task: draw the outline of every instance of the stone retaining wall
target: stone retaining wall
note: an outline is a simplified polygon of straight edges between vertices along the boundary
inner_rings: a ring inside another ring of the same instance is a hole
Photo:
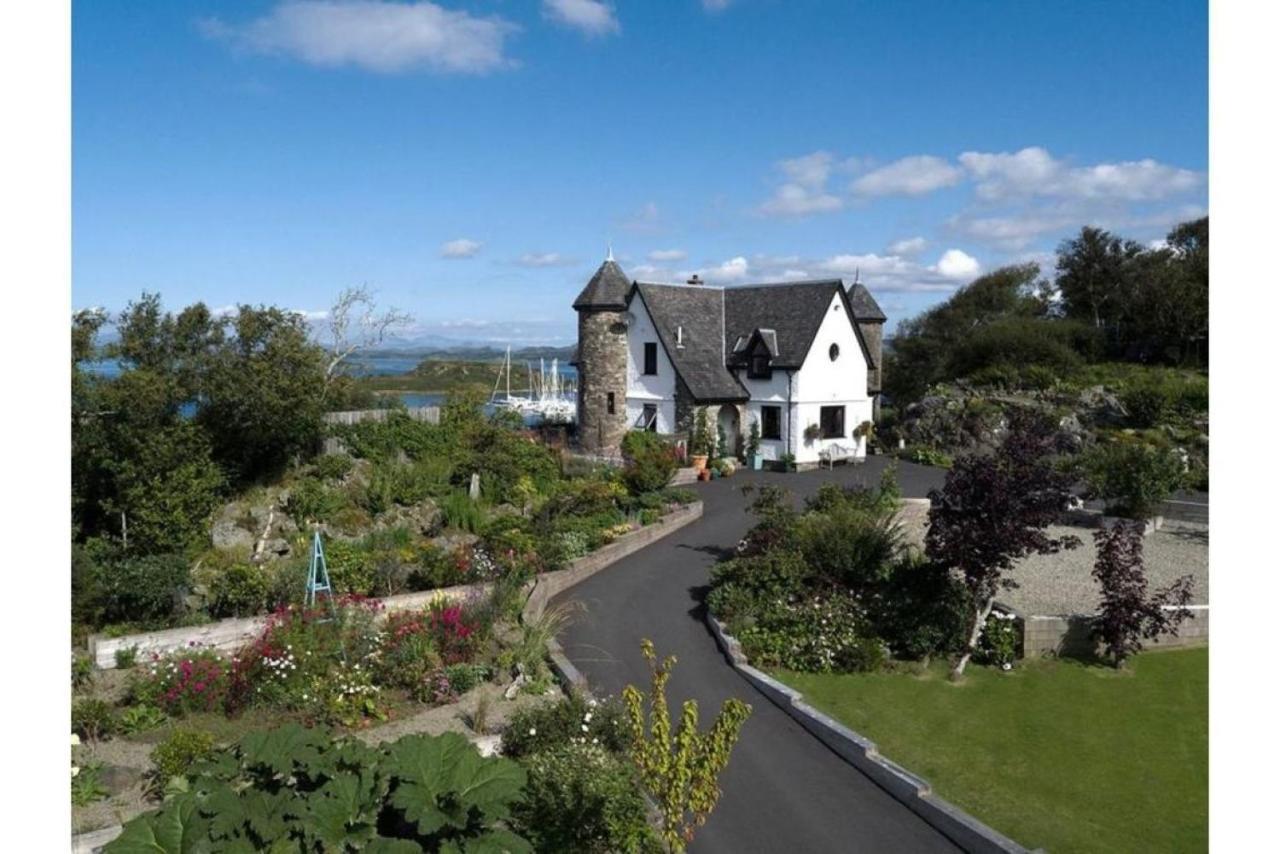
[[[1011,608],[1000,606],[1000,610],[1016,615],[1022,630],[1022,656],[1029,658],[1048,656],[1091,656],[1097,653],[1098,645],[1090,636],[1095,615],[1086,614],[1068,615],[1021,615]],[[1193,605],[1188,607],[1190,615],[1178,628],[1176,634],[1165,633],[1146,644],[1155,648],[1172,648],[1201,645],[1209,641],[1209,605]]]

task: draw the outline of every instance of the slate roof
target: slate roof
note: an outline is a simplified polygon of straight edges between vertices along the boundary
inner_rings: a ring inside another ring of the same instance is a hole
[[[758,329],[773,354],[772,366],[778,368],[800,368],[833,297],[843,289],[840,279],[831,279],[744,286],[725,289],[725,329],[727,346],[731,352],[739,336],[747,341]],[[730,362],[744,361],[745,354],[741,354]]]
[[[732,401],[749,399],[749,393],[726,367],[725,336],[724,326],[726,293],[723,289],[704,286],[672,285],[636,282],[635,289],[653,320],[665,350],[692,395],[699,401]],[[683,331],[677,344],[678,327]]]
[[[573,303],[574,310],[610,309],[623,310],[626,306],[631,282],[616,262],[611,258],[602,264]]]
[[[850,288],[848,292],[849,301],[855,320],[863,322],[885,322],[887,318],[867,288],[860,283],[855,283]]]

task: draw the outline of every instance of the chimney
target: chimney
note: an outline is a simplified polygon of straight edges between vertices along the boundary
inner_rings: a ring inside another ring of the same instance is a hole
[[[694,286],[703,284],[703,280],[695,273],[687,281],[687,285],[694,285]]]

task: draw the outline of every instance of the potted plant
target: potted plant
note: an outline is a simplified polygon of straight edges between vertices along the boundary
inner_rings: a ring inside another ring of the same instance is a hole
[[[690,443],[690,458],[692,466],[700,473],[705,470],[711,450],[711,437],[705,408],[700,407],[696,411]]]
[[[782,455],[779,460],[784,470],[789,472],[795,470],[795,458],[794,454],[787,453]]]
[[[763,462],[759,452],[761,437],[758,421],[752,420],[749,430],[746,450],[747,452],[747,460],[750,466],[754,470],[760,470]]]
[[[805,441],[810,444],[820,438],[821,433],[821,429],[819,425],[815,423],[811,423],[804,429],[803,434]]]
[[[852,436],[859,442],[865,440],[866,444],[865,449],[869,454],[871,442],[874,437],[874,424],[869,419],[858,425],[854,430]]]

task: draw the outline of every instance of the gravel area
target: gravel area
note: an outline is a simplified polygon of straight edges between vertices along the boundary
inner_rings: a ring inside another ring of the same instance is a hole
[[[1001,592],[997,600],[1025,615],[1058,615],[1096,612],[1098,597],[1097,585],[1091,574],[1096,556],[1093,535],[1095,527],[1073,526],[1051,526],[1053,536],[1073,534],[1082,540],[1078,548],[1053,555],[1035,555],[1021,562],[1007,577],[1017,581],[1020,587]],[[1158,590],[1187,573],[1194,577],[1192,604],[1209,604],[1208,526],[1167,519],[1161,529],[1144,538],[1143,551],[1149,589]],[[927,503],[906,503],[899,517],[908,543],[922,549],[927,522]]]

